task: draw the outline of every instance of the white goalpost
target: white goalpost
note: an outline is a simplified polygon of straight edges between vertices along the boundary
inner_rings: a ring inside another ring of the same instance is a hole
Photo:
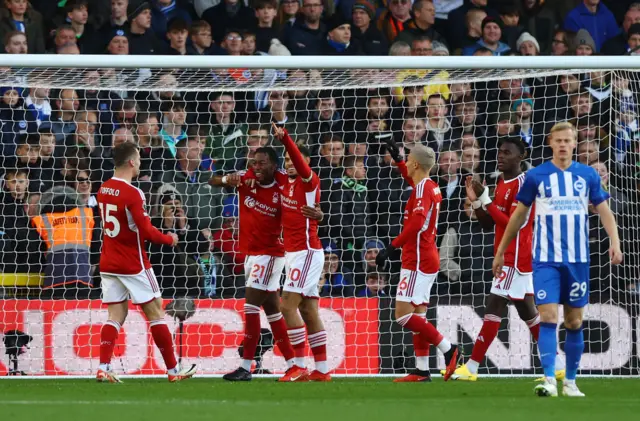
[[[407,151],[420,142],[437,151],[437,168],[433,175],[445,197],[437,227],[441,270],[432,291],[427,318],[468,357],[479,332],[491,281],[494,234],[481,228],[466,197],[463,179],[469,174],[492,189],[497,181],[497,149],[501,138],[518,137],[527,145],[526,170],[550,158],[546,137],[555,122],[570,121],[579,129],[576,160],[596,168],[611,196],[610,205],[619,223],[625,262],[614,268],[608,262],[608,239],[595,213],[590,216],[590,304],[585,311],[585,349],[580,374],[592,376],[640,376],[640,141],[640,57],[353,57],[4,55],[0,59],[0,187],[0,375],[21,373],[38,378],[92,376],[98,365],[101,326],[108,316],[100,301],[100,219],[95,197],[99,185],[113,175],[112,147],[121,142],[137,142],[142,152],[141,174],[134,184],[145,193],[148,213],[157,228],[180,235],[178,248],[149,245],[149,257],[161,287],[178,354],[183,363],[197,363],[203,376],[216,377],[238,366],[243,332],[244,270],[238,244],[238,210],[234,192],[207,186],[208,177],[246,169],[257,147],[274,146],[283,165],[284,150],[272,136],[271,122],[284,126],[298,144],[311,151],[311,166],[321,179],[321,208],[325,215],[320,227],[326,262],[321,283],[320,314],[328,332],[328,367],[338,376],[397,376],[415,367],[411,335],[393,322],[393,297],[399,281],[399,257],[385,273],[375,267],[375,255],[401,231],[404,206],[410,192],[385,150],[383,138],[392,138]],[[479,368],[482,376],[530,376],[542,373],[537,349],[514,307],[509,305],[497,337]],[[143,313],[132,305],[116,346],[113,368],[125,376],[156,376],[164,373],[161,355],[152,343]],[[275,350],[265,315],[257,368],[280,374],[287,366]],[[90,215],[80,235],[49,231],[42,220],[61,218],[73,210]],[[87,260],[52,260],[52,252],[80,242],[87,251]],[[429,368],[434,376],[445,366],[442,355],[431,346]],[[564,332],[560,329],[561,357]]]

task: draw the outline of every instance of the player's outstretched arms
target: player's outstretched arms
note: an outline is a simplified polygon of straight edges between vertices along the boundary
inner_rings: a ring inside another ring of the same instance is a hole
[[[473,210],[474,210],[482,228],[489,231],[494,229],[495,224],[494,220],[486,209],[492,202],[488,194],[488,189],[472,177],[474,176],[467,176],[465,180],[465,185],[467,198],[471,201]]]
[[[516,210],[512,213],[493,261],[492,270],[493,274],[497,277],[501,273],[504,262],[504,254],[509,244],[516,238],[517,234],[525,221],[530,207],[522,203],[518,203]]]
[[[302,206],[301,211],[302,214],[307,218],[319,221],[320,222],[324,219],[324,215],[323,211],[322,211],[319,203],[316,203],[314,207],[306,206]]]
[[[215,187],[238,187],[241,183],[241,177],[239,173],[229,174],[224,176],[214,175],[208,180],[208,184]]]
[[[623,260],[623,255],[621,248],[617,225],[615,218],[608,205],[607,201],[604,201],[595,207],[596,212],[600,215],[600,219],[603,226],[609,237],[610,245],[609,254],[611,263],[615,265],[620,264]]]
[[[300,152],[297,146],[286,130],[272,122],[272,127],[274,135],[283,145],[288,153],[297,172],[304,182],[307,183],[311,181],[312,177],[312,171],[309,165],[306,161],[304,157]]]

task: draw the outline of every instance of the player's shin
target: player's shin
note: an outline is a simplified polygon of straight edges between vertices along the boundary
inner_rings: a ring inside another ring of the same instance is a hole
[[[538,344],[540,358],[544,371],[545,377],[555,379],[555,366],[557,346],[557,323],[544,323],[540,323],[540,330]]]
[[[242,366],[246,371],[250,372],[260,338],[260,331],[261,327],[260,322],[260,307],[250,304],[245,303],[244,307],[245,317],[245,327],[243,343],[243,359]]]
[[[428,371],[428,363],[429,349],[430,343],[420,336],[419,332],[413,332],[413,343],[416,362],[416,369],[422,371]],[[416,313],[415,315],[422,318],[426,318],[426,313]]]
[[[109,319],[102,327],[100,335],[100,362],[99,369],[105,371],[110,371],[110,365],[116,342],[121,326],[118,322]]]
[[[308,339],[311,350],[314,358],[316,370],[323,374],[328,373],[327,356],[327,334],[325,330],[311,334],[308,335]]]
[[[286,361],[288,369],[295,364],[295,353],[289,338],[286,323],[282,314],[279,312],[275,314],[267,315],[267,319],[269,323],[277,346]]]
[[[467,367],[472,374],[477,374],[479,365],[483,361],[488,349],[494,340],[498,333],[501,321],[500,317],[496,315],[487,313],[485,315],[483,324],[473,348],[470,360],[466,363]]]
[[[406,314],[404,316],[398,317],[398,313],[396,313],[397,321],[400,325],[414,332],[416,332],[427,342],[435,344],[441,352],[446,353],[451,349],[451,344],[433,325],[417,315],[412,313]],[[405,303],[397,303],[397,305],[402,304],[407,304]]]
[[[306,330],[304,325],[302,325],[297,327],[289,328],[287,332],[289,339],[294,351],[294,363],[296,366],[304,368],[305,366],[305,359],[306,337]]]
[[[577,329],[566,329],[566,336],[564,349],[566,356],[566,377],[567,381],[575,381],[581,358],[584,351],[584,336],[582,326]]]
[[[161,354],[168,370],[170,374],[177,374],[179,367],[175,356],[173,344],[172,336],[165,321],[161,319],[150,321],[150,328],[153,339]]]

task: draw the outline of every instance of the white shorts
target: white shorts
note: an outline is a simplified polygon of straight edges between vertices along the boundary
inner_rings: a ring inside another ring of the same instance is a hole
[[[117,274],[101,273],[102,300],[103,304],[114,304],[123,302],[131,299],[134,304],[145,304],[161,296],[161,292],[155,275],[152,269],[147,269],[135,275],[123,275]]]
[[[437,273],[433,274],[425,274],[417,271],[413,271],[406,269],[401,269],[400,280],[396,293],[396,301],[407,302],[417,306],[428,305],[430,300],[430,291],[437,277]]]
[[[533,295],[534,293],[532,273],[523,274],[513,267],[504,266],[499,277],[494,278],[490,293],[502,297],[513,300],[523,300],[526,295]]]
[[[286,265],[286,278],[283,290],[288,292],[297,293],[307,298],[319,298],[319,293],[318,286],[325,259],[323,250],[303,250],[301,251],[285,253]]]
[[[245,286],[248,288],[252,288],[271,292],[280,290],[280,281],[284,265],[284,258],[265,255],[256,255],[254,256],[246,256],[244,265],[245,269],[245,277],[246,281]]]

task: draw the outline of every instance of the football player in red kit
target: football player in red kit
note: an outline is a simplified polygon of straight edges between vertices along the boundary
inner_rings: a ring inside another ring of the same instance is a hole
[[[403,230],[384,251],[380,252],[376,258],[376,264],[384,270],[390,255],[398,248],[402,249],[400,281],[397,288],[395,313],[396,321],[402,326],[414,332],[413,340],[416,357],[416,370],[405,377],[394,380],[398,382],[427,382],[431,380],[428,364],[428,349],[430,344],[434,344],[444,355],[446,368],[443,380],[448,381],[456,368],[459,357],[458,346],[454,345],[426,320],[426,309],[430,299],[430,292],[439,270],[439,255],[436,243],[437,224],[442,197],[438,185],[428,177],[435,163],[435,153],[432,149],[422,145],[413,146],[406,163],[402,159],[399,149],[391,138],[387,142],[387,149],[397,165],[403,177],[413,189],[405,208]]]
[[[139,175],[140,155],[137,146],[131,143],[123,143],[112,149],[115,168],[114,176],[100,187],[97,197],[103,228],[103,244],[100,259],[101,282],[103,295],[102,300],[108,307],[108,319],[101,329],[100,362],[96,379],[101,382],[121,383],[121,381],[111,368],[111,358],[120,329],[127,316],[129,298],[135,305],[140,305],[150,323],[150,329],[154,340],[161,353],[167,368],[169,381],[176,382],[189,378],[195,374],[196,366],[181,368],[176,360],[171,333],[164,319],[165,314],[162,307],[161,292],[147,256],[145,244],[146,240],[159,244],[174,246],[179,242],[175,233],[163,234],[153,226],[145,210],[145,197],[142,191],[132,185],[131,180]]]
[[[525,223],[521,228],[516,238],[509,246],[505,254],[504,266],[500,276],[494,278],[491,290],[486,304],[484,321],[471,355],[467,363],[456,369],[452,378],[463,381],[477,381],[479,364],[483,361],[489,347],[497,336],[501,321],[509,301],[513,303],[521,319],[527,324],[534,339],[538,340],[540,317],[535,304],[532,274],[532,247],[534,210],[532,206]],[[495,247],[496,251],[502,239],[511,214],[516,208],[518,204],[516,197],[525,177],[521,164],[526,155],[525,145],[519,137],[508,137],[500,142],[497,160],[497,167],[502,174],[495,189],[493,202],[489,197],[489,189],[469,176],[466,181],[466,191],[475,213],[483,229],[491,231],[495,228]],[[563,378],[564,372],[556,372],[559,378]]]
[[[282,212],[279,186],[273,177],[277,170],[277,154],[273,148],[261,147],[256,150],[252,165],[252,174],[258,183],[246,183],[247,175],[243,172],[222,176],[213,176],[208,183],[214,186],[222,186],[235,187],[239,195],[239,232],[240,250],[247,256],[245,263],[246,288],[245,315],[245,334],[243,344],[243,363],[236,370],[222,377],[227,381],[249,381],[252,377],[250,372],[260,338],[260,306],[264,309],[277,345],[289,367],[285,376],[306,371],[302,368],[294,364],[294,352],[287,333],[287,326],[280,310],[280,280],[285,263],[284,254],[285,249],[281,238],[282,228]]]

